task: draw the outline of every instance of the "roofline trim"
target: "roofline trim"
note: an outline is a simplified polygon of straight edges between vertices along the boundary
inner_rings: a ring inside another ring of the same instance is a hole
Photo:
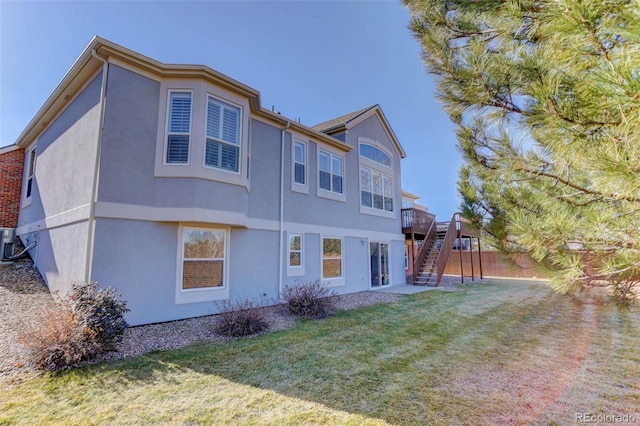
[[[11,152],[22,148],[14,144],[13,145],[9,145],[4,147],[0,147],[0,155],[3,154]]]
[[[349,130],[370,117],[375,113],[379,114],[384,128],[390,138],[401,158],[406,158],[406,153],[396,136],[391,127],[379,104],[377,104],[355,117],[345,123],[323,131],[329,134],[334,134],[340,132]]]
[[[263,108],[260,101],[260,92],[205,65],[165,64],[95,35],[86,47],[17,139],[15,145],[23,148],[30,144],[59,114],[65,107],[69,99],[73,99],[73,94],[85,85],[87,79],[101,68],[102,63],[92,55],[92,50],[108,61],[124,64],[163,78],[199,78],[209,80],[218,85],[248,98],[252,113],[282,124],[289,122],[293,128],[302,133],[321,140],[326,143],[347,152],[352,149],[349,145],[331,136]]]

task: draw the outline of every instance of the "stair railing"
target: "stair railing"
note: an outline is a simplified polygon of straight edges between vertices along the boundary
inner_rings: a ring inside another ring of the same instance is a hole
[[[431,215],[431,222],[428,226],[423,242],[414,261],[413,268],[413,276],[414,284],[417,279],[420,269],[425,258],[428,253],[431,249],[435,242],[437,235],[437,227],[436,223],[435,216]]]
[[[436,267],[437,275],[436,286],[439,286],[451,252],[456,238],[457,238],[460,227],[460,220],[459,213],[454,213],[451,220],[448,225],[446,233],[439,252],[436,259]]]

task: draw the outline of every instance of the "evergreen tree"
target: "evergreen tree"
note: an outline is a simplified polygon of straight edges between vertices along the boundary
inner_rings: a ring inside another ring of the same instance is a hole
[[[404,0],[412,15],[411,29],[423,48],[423,59],[429,72],[435,74],[438,82],[438,98],[457,127],[458,145],[464,159],[458,182],[464,216],[482,229],[496,247],[506,253],[527,252],[536,261],[554,271],[552,285],[559,292],[570,292],[589,286],[611,286],[619,300],[627,302],[640,294],[640,111],[640,1],[634,0]]]

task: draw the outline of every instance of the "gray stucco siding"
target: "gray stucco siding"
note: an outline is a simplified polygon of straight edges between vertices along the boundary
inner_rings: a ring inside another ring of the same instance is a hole
[[[86,258],[86,253],[88,229],[88,221],[84,221],[50,229],[45,229],[35,233],[25,235],[22,239],[24,243],[28,244],[37,236],[37,246],[29,252],[34,261],[35,265],[51,291],[64,295],[69,291],[73,283],[84,281]]]
[[[97,75],[84,89],[47,128],[37,139],[35,176],[32,186],[31,204],[27,206],[22,205],[18,222],[20,227],[88,204],[91,199],[99,127],[101,75]],[[29,170],[26,164],[25,173]]]
[[[261,304],[271,304],[278,299],[278,240],[279,232],[233,228],[230,234],[229,259],[228,263],[229,271],[229,296],[231,300],[249,300]]]
[[[95,245],[91,278],[103,286],[114,286],[122,296],[131,310],[125,317],[131,325],[159,322],[212,314],[219,311],[220,304],[212,300],[193,303],[176,304],[177,271],[179,259],[178,254],[179,246],[178,223],[169,223],[99,218],[96,222]],[[232,228],[227,234],[229,241],[225,264],[228,271],[229,300],[251,300],[258,303],[269,304],[278,298],[277,232]],[[221,226],[214,224],[203,225],[215,228]]]
[[[130,325],[135,325],[167,321],[210,314],[213,303],[175,304],[175,298],[177,274],[178,223],[167,223],[113,219],[97,219],[96,224],[94,253],[92,269],[92,278],[102,286],[112,286],[116,288],[131,311],[124,316]]]
[[[308,158],[308,174],[309,194],[296,192],[291,190],[291,164],[292,160],[291,143],[285,143],[285,200],[284,220],[299,223],[309,223],[322,226],[396,233],[400,233],[401,229],[400,214],[401,198],[399,160],[394,168],[394,184],[395,188],[394,201],[395,219],[364,214],[360,212],[359,162],[357,148],[343,155],[344,159],[344,174],[343,185],[346,195],[346,202],[338,201],[317,196],[318,174],[317,154],[319,149],[326,149],[323,145],[307,140]]]
[[[243,187],[196,177],[154,177],[155,152],[158,141],[158,126],[160,98],[160,84],[153,80],[111,64],[109,72],[109,80],[100,172],[100,186],[98,194],[98,201],[153,207],[194,208],[242,213],[247,214],[248,198],[247,190]],[[190,149],[204,149],[201,141],[192,140]]]
[[[100,172],[100,186],[98,192],[98,200],[103,201],[151,205],[154,197],[153,190],[155,184],[154,173],[154,158],[156,147],[160,93],[160,84],[151,79],[114,65],[109,64],[107,100],[105,110],[105,123],[102,140]]]
[[[279,213],[281,157],[282,130],[258,120],[254,119],[251,122],[251,129],[250,166],[249,170],[250,176],[250,189],[248,215],[252,218],[279,220]],[[285,149],[291,145],[291,134],[285,131]],[[290,186],[285,179],[285,189]]]

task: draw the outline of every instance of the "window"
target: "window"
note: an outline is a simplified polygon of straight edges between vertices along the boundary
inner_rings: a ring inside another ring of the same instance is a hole
[[[302,239],[302,235],[298,234],[291,234],[289,237],[289,268],[298,268],[302,267],[302,246],[303,244]]]
[[[389,212],[393,212],[393,181],[391,177],[385,174],[367,167],[360,167],[360,174],[361,200],[361,206]]]
[[[182,259],[182,290],[192,290],[224,286],[225,242],[225,231],[218,229],[184,227],[182,236],[183,242]]]
[[[323,247],[322,268],[322,277],[327,279],[334,278],[342,278],[342,240],[338,238],[322,238]]]
[[[293,173],[294,181],[295,184],[306,185],[306,143],[298,141],[294,141]]]
[[[238,172],[239,160],[240,131],[241,115],[240,108],[231,105],[209,96],[207,104],[206,131],[205,165],[211,167],[234,172]]]
[[[167,128],[166,155],[165,163],[174,164],[187,164],[189,159],[189,149],[191,126],[192,92],[185,92],[169,91],[169,98]]]
[[[35,174],[36,160],[36,149],[35,147],[29,151],[28,156],[28,162],[27,169],[28,173],[27,176],[26,187],[25,198],[30,199],[32,194],[33,184],[33,179]]]
[[[360,144],[359,151],[361,156],[369,159],[388,167],[391,167],[391,157],[387,154],[381,150],[371,145],[365,144]]]
[[[321,150],[319,153],[319,187],[321,189],[339,194],[343,194],[343,158]]]

